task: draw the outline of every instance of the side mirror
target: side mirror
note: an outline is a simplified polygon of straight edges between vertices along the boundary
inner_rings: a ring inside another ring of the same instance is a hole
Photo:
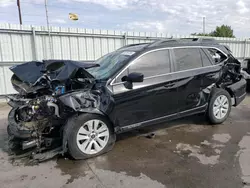
[[[122,77],[121,81],[122,80],[124,82],[131,82],[129,83],[138,82],[143,82],[144,76],[142,73],[132,72],[134,73],[131,73],[127,76]]]

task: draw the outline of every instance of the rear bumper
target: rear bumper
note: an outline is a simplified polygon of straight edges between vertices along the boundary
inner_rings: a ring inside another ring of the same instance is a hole
[[[235,101],[234,107],[235,106],[239,105],[245,98],[246,96],[246,89],[247,83],[245,79],[243,77],[241,80],[231,85],[227,86],[227,87],[231,92],[234,95]]]

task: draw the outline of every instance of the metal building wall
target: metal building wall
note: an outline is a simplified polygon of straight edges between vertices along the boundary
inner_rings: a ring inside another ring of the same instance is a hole
[[[48,35],[47,28],[43,26],[36,26],[8,24],[0,24],[0,95],[15,92],[10,83],[10,79],[12,74],[8,67],[32,60],[55,59],[88,60],[95,60],[103,55],[113,51],[125,45],[129,44],[151,42],[158,39],[165,38],[193,37],[186,35],[188,36],[162,33],[138,32],[127,32],[107,30],[86,29],[78,28],[72,28],[52,27],[50,28],[51,34],[51,39]],[[250,57],[250,40],[245,39],[223,38],[215,38],[221,43],[229,46],[235,57],[242,59],[245,57]]]

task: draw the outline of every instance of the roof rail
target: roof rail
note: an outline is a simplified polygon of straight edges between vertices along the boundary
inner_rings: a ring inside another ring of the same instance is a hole
[[[157,40],[148,45],[148,47],[153,47],[162,45],[170,43],[175,43],[179,41],[176,39],[159,39],[161,40]]]
[[[206,43],[210,43],[217,44],[218,42],[213,38],[180,38],[179,41],[182,42],[193,42]]]
[[[124,48],[136,46],[141,45],[151,44],[149,43],[135,43],[137,44],[132,44],[126,45],[118,49],[119,50]]]
[[[211,38],[175,38],[171,39],[166,39],[154,41],[154,42],[148,45],[148,47],[152,47],[165,45],[171,43],[205,43],[214,44],[218,44],[218,43],[215,39]]]

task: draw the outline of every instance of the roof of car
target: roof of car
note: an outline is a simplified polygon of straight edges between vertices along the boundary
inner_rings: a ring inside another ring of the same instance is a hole
[[[181,38],[177,39],[167,39],[157,40],[153,42],[149,43],[145,43],[131,44],[123,47],[117,50],[124,51],[126,51],[141,52],[153,49],[164,48],[169,47],[173,47],[200,46],[206,46],[219,48],[226,53],[231,50],[227,47],[227,46],[219,44],[215,39],[211,38]]]
[[[153,42],[149,43],[141,43],[128,45],[121,48],[118,50],[125,51],[135,51],[135,52],[153,48],[171,47],[188,46],[221,46],[215,39],[209,38],[182,38],[178,39],[169,39],[157,40]]]

